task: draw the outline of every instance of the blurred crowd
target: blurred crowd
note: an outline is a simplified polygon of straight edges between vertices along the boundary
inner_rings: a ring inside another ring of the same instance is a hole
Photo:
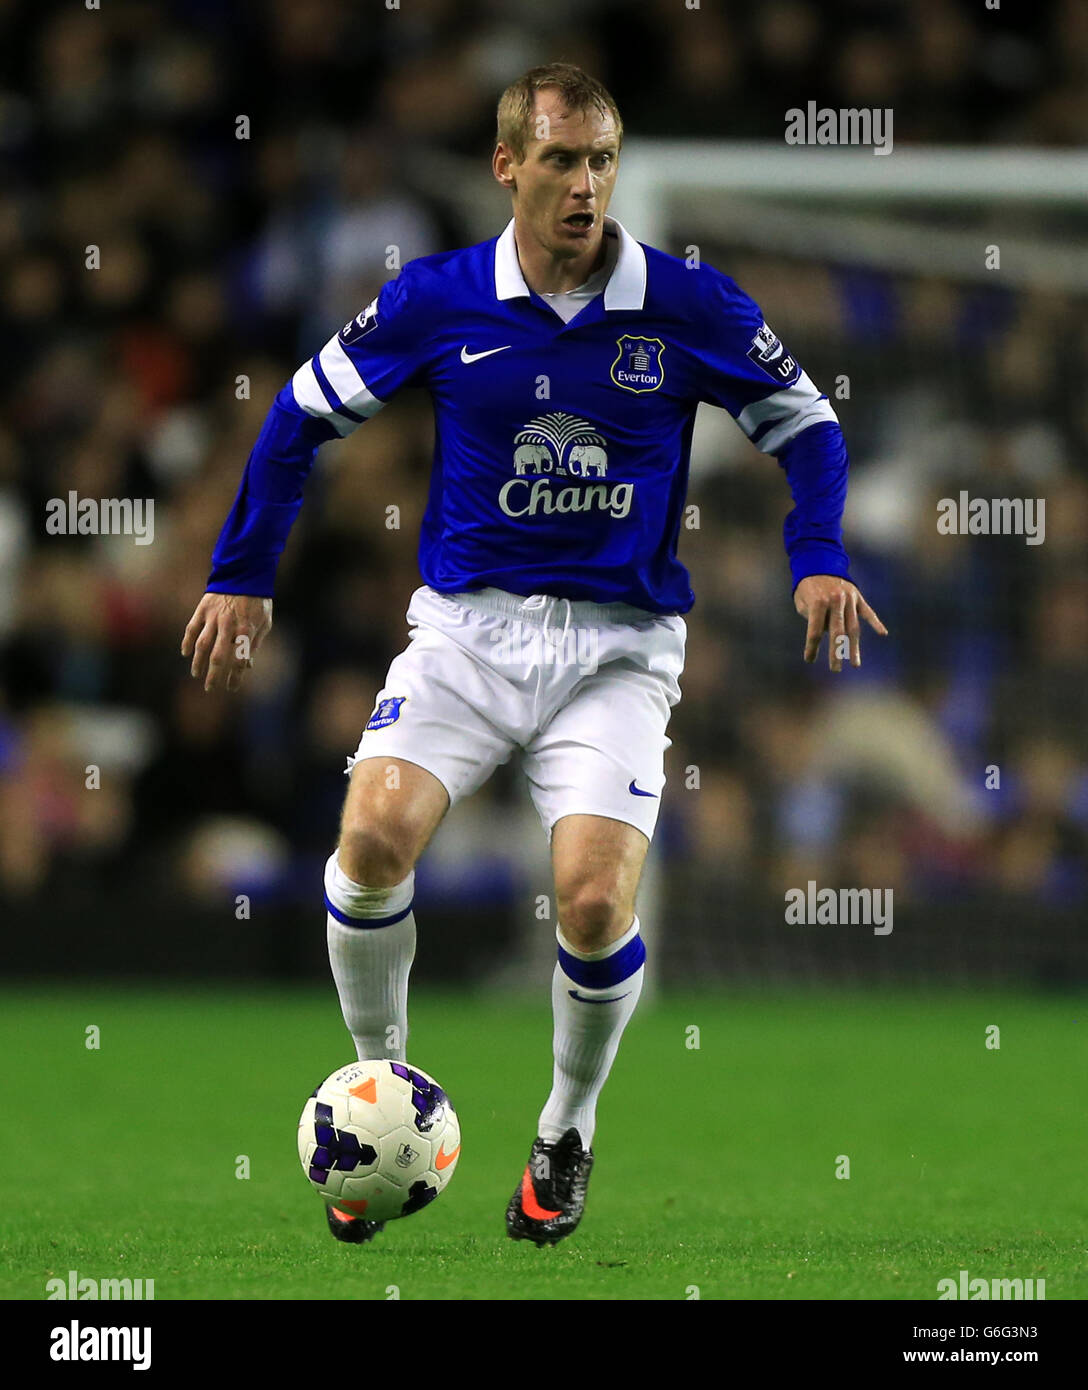
[[[616,0],[402,0],[401,4],[109,0],[100,11],[0,3],[0,355],[0,902],[42,902],[65,880],[107,896],[134,882],[194,901],[236,892],[312,906],[315,875],[334,841],[344,772],[391,656],[403,646],[432,441],[430,404],[412,393],[322,454],[279,575],[274,630],[240,696],[204,695],[178,654],[182,631],[203,590],[211,549],[270,401],[288,375],[388,278],[387,246],[408,258],[472,240],[427,173],[430,153],[476,159],[483,190],[498,91],[528,65],[564,57],[599,75],[617,96],[629,134],[780,139],[784,108],[805,103],[894,106],[896,142],[1079,144],[1088,125],[1088,9],[1072,0],[1017,14],[939,0],[905,3],[621,4]],[[823,390],[846,372],[850,396],[836,399],[855,467],[846,529],[855,578],[892,633],[864,636],[861,672],[805,668],[779,532],[790,498],[781,471],[720,414],[700,417],[690,494],[700,521],[680,542],[697,594],[659,839],[681,904],[686,880],[776,896],[804,881],[892,886],[904,901],[1013,899],[1065,908],[1084,900],[1088,825],[1088,404],[1088,321],[1081,301],[938,280],[880,276],[720,247],[703,253],[750,292]],[[963,489],[975,496],[1046,497],[1046,540],[938,535],[936,502]],[[478,796],[476,851],[443,881],[461,897],[517,892],[518,868],[490,832],[520,793],[511,767]],[[46,502],[77,495],[155,499],[155,539],[45,534]]]

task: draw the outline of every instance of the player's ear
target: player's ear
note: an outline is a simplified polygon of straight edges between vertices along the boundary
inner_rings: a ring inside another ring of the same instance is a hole
[[[516,191],[516,182],[510,170],[512,160],[509,152],[503,144],[499,143],[494,151],[492,165],[494,175],[503,187],[510,191]]]

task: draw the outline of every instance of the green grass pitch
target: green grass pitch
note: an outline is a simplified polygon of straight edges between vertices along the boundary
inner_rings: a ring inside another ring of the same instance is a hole
[[[464,1147],[452,1184],[439,1201],[360,1248],[335,1243],[297,1162],[294,1131],[305,1096],[353,1053],[332,991],[204,991],[186,994],[90,984],[62,990],[23,987],[0,996],[4,1126],[0,1297],[41,1300],[53,1276],[154,1278],[156,1299],[213,1299],[409,1299],[936,1299],[938,1279],[959,1276],[1044,1278],[1048,1300],[1088,1297],[1088,1220],[1084,1200],[1084,1093],[1088,999],[1068,996],[781,992],[668,997],[635,1015],[602,1100],[586,1218],[573,1238],[546,1250],[506,1238],[502,1213],[522,1170],[550,1079],[550,1010],[481,996],[414,993],[409,1059],[438,1077],[459,1111]],[[1000,1027],[1000,1049],[985,1048],[986,1027]],[[97,1051],[84,1045],[90,1024],[101,1029]],[[835,1177],[839,1155],[849,1158],[850,1178]],[[235,1177],[240,1155],[249,1157],[249,1179]]]

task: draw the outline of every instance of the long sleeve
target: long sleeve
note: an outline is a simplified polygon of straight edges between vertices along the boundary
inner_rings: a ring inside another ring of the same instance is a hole
[[[810,426],[794,437],[778,451],[777,458],[786,473],[795,505],[784,522],[783,536],[795,588],[804,577],[817,574],[828,574],[849,578],[849,560],[842,541],[842,517],[847,491],[848,455],[841,429],[837,423],[821,422]]]
[[[795,504],[785,521],[783,536],[795,586],[812,574],[834,574],[848,579],[848,558],[842,542],[842,517],[847,490],[848,456],[838,418],[826,395],[820,391],[764,319],[760,307],[729,278],[705,266],[707,278],[705,340],[701,354],[704,373],[702,399],[727,409],[756,448],[776,458],[785,471]]]
[[[377,412],[402,386],[413,383],[421,369],[421,343],[426,342],[420,312],[413,309],[414,262],[407,265],[398,279],[387,283],[377,297],[298,370],[277,396],[247,462],[237,496],[213,552],[208,591],[272,597],[277,564],[303,500],[304,485],[322,442],[344,437]]]
[[[321,443],[340,436],[333,425],[304,412],[296,404],[289,384],[279,392],[247,461],[237,496],[213,551],[211,574],[206,587],[207,591],[273,597],[276,567],[302,503],[304,486]]]

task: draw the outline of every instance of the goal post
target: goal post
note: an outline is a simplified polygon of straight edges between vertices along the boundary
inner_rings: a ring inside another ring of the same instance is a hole
[[[1088,197],[1088,153],[959,147],[900,148],[883,157],[868,149],[790,147],[773,142],[735,143],[633,139],[624,146],[612,212],[639,241],[666,249],[672,237],[713,225],[754,246],[796,254],[818,254],[846,262],[984,278],[988,273],[978,249],[981,230],[1002,236],[1004,282],[1015,285],[1088,291]],[[1048,214],[1057,227],[1036,226],[1039,212]],[[950,209],[962,215],[950,225]]]

